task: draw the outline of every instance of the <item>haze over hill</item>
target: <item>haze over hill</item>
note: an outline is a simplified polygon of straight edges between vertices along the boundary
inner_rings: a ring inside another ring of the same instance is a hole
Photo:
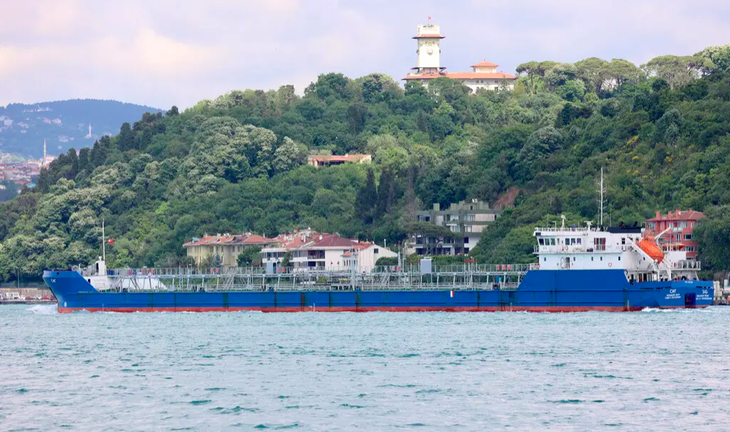
[[[155,108],[110,100],[77,99],[64,101],[44,102],[33,104],[10,104],[6,107],[0,107],[0,153],[16,154],[25,157],[40,158],[43,154],[43,140],[47,141],[48,154],[53,155],[64,153],[71,148],[79,149],[92,146],[95,141],[105,135],[118,135],[121,123],[137,121],[145,112],[155,113],[161,111]]]

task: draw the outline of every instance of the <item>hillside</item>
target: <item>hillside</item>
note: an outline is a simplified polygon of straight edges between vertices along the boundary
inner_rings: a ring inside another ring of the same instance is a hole
[[[723,210],[730,202],[730,46],[709,48],[689,57],[662,56],[638,67],[624,60],[587,59],[576,63],[527,62],[517,69],[522,75],[513,92],[483,91],[473,94],[459,82],[439,77],[428,89],[411,82],[403,89],[389,77],[378,73],[352,80],[338,73],[323,74],[298,97],[290,85],[274,91],[235,91],[181,112],[174,108],[122,126],[119,136],[100,138],[91,149],[67,153],[42,172],[37,188],[0,207],[0,278],[11,279],[17,265],[25,275],[38,276],[42,269],[89,262],[98,255],[101,219],[107,222],[107,235],[116,240],[107,250],[110,267],[177,264],[184,261],[183,242],[204,233],[252,231],[269,235],[301,227],[369,239],[386,239],[393,245],[418,228],[413,223],[416,209],[473,198],[495,202],[509,192],[515,203],[485,234],[472,254],[483,262],[527,262],[533,259],[531,230],[535,223],[565,214],[570,224],[597,218],[596,182],[601,166],[606,170],[608,212],[614,223],[642,221],[656,210],[692,208],[712,215],[696,232],[706,250],[701,258],[719,270],[730,267],[724,256],[730,243],[730,212]],[[314,149],[343,153],[366,152],[374,155],[374,164],[316,169],[305,164],[306,153]]]
[[[11,104],[6,107],[0,107],[0,153],[15,154],[23,157],[40,158],[43,154],[43,140],[47,140],[48,154],[53,155],[64,153],[71,148],[90,147],[100,136],[118,134],[121,123],[136,121],[146,112],[155,113],[160,109],[108,100],[80,99],[32,104]],[[93,130],[89,136],[89,123]]]

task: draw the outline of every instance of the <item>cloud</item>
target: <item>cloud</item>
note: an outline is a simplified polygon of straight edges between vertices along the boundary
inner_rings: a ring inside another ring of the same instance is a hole
[[[469,65],[484,58],[501,64],[501,69],[509,73],[521,62],[536,60],[576,61],[589,56],[626,58],[639,64],[661,54],[691,54],[707,46],[728,43],[724,17],[730,16],[730,3],[706,0],[664,0],[598,2],[574,0],[497,2],[480,0],[435,1],[349,0],[209,0],[172,0],[105,2],[90,0],[39,0],[31,2],[0,1],[0,104],[84,97],[109,98],[166,108],[174,104],[185,107],[234,89],[277,87],[286,84],[295,84],[299,92],[320,73],[341,72],[353,77],[381,71],[400,79],[416,63],[415,43],[411,38],[417,24],[432,16],[447,37],[442,43],[442,63],[452,71],[466,71]]]

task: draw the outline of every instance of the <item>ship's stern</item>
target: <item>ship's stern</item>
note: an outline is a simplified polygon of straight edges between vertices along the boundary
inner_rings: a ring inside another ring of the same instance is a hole
[[[668,286],[657,290],[656,295],[656,299],[658,307],[663,308],[704,308],[711,305],[714,299],[714,287],[712,281],[688,281],[681,280],[668,282]]]

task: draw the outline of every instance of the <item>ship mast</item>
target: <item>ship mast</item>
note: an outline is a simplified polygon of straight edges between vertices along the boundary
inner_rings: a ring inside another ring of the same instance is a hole
[[[102,221],[102,260],[105,261],[105,243],[106,245],[105,236],[105,223],[103,219]]]
[[[605,191],[604,184],[604,180],[603,167],[601,167],[601,171],[599,191],[600,196],[599,200],[600,210],[600,214],[599,227],[603,227],[604,204],[604,195]]]

